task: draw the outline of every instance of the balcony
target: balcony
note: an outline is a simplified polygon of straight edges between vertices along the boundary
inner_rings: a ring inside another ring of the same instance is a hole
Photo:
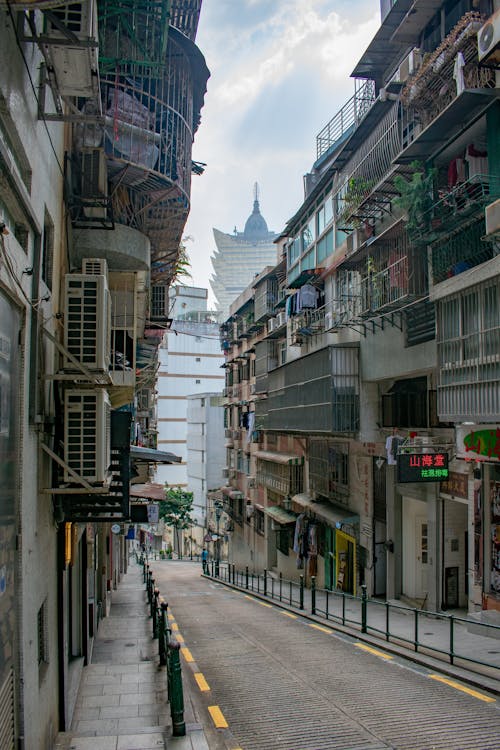
[[[317,309],[306,309],[291,318],[291,342],[297,344],[302,343],[305,339],[322,333],[325,329],[325,316],[326,308],[322,307]]]
[[[367,264],[368,274],[361,279],[361,316],[369,315],[376,311],[388,311],[396,309],[423,296],[427,291],[427,261],[425,255],[417,251],[411,251],[401,256],[393,256],[393,261],[380,271],[371,270],[369,261]]]
[[[355,93],[318,134],[316,140],[317,161],[332,151],[352,134],[374,102],[376,98],[374,81],[365,80]]]
[[[466,13],[451,32],[408,81],[401,94],[406,129],[414,134],[414,138],[394,161],[401,164],[408,164],[415,160],[427,160],[469,127],[500,95],[500,90],[495,87],[495,71],[478,65],[477,32],[482,25],[481,14],[474,12]],[[463,85],[458,85],[454,77],[455,62],[458,52],[463,55],[465,62],[463,70]]]

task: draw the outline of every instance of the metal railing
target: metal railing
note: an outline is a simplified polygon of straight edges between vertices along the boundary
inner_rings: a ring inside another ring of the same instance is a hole
[[[361,597],[344,592],[317,588],[314,575],[310,580],[310,588],[305,587],[303,574],[297,582],[273,575],[265,570],[261,573],[250,572],[248,568],[237,570],[234,564],[220,562],[219,575],[215,575],[214,564],[208,566],[206,574],[241,589],[274,600],[303,612],[346,627],[351,627],[359,631],[418,653],[433,656],[446,661],[453,665],[460,661],[473,671],[480,671],[483,675],[485,667],[491,669],[496,680],[500,678],[500,659],[495,659],[492,655],[500,652],[492,649],[491,638],[500,639],[500,626],[476,621],[455,615],[411,608],[391,602],[368,598],[366,594],[366,587],[362,586]]]
[[[317,160],[324,154],[350,130],[356,128],[361,120],[369,109],[370,109],[376,98],[374,81],[370,80],[365,80],[355,93],[343,106],[319,133],[316,138],[317,154]]]

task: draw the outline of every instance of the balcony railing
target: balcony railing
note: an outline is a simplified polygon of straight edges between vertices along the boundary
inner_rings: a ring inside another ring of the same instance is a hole
[[[378,310],[384,309],[388,310],[397,308],[407,301],[415,299],[425,294],[427,290],[426,256],[421,253],[415,252],[410,255],[404,255],[396,259],[385,268],[377,272],[368,273],[361,281],[361,315],[366,315]]]
[[[324,155],[333,145],[339,142],[348,131],[353,131],[357,127],[364,116],[372,106],[376,98],[374,81],[370,80],[366,80],[355,93],[318,134],[316,139],[317,147],[317,159]]]
[[[325,306],[317,309],[305,309],[300,314],[296,315],[291,318],[291,330],[292,338],[297,335],[306,337],[315,335],[321,333],[325,330]]]

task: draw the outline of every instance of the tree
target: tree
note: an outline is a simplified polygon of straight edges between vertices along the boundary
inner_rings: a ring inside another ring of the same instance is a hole
[[[179,530],[189,528],[193,525],[194,521],[191,516],[193,501],[193,493],[185,490],[180,487],[169,487],[166,483],[165,488],[165,500],[159,502],[159,517],[164,520],[166,526],[171,526],[174,530],[177,549],[182,557],[182,551],[179,538]]]

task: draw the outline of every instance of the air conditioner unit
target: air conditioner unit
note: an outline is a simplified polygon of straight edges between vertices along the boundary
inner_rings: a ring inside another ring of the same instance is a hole
[[[480,65],[497,68],[500,67],[500,10],[497,10],[482,27],[478,33],[478,54]]]
[[[46,17],[46,36],[51,40],[43,44],[44,52],[53,67],[60,96],[90,97],[96,94],[98,86],[98,58],[97,5],[96,0],[81,0],[83,1],[61,5],[51,9],[51,14]],[[60,25],[70,33],[74,42],[68,43],[68,36],[61,30]]]
[[[91,483],[104,483],[108,477],[110,462],[110,417],[111,409],[108,395],[105,390],[83,390],[67,390],[65,394],[64,409],[64,460],[76,473]],[[64,482],[75,483],[75,478],[65,469],[64,476]]]
[[[276,318],[270,318],[268,321],[267,327],[268,333],[274,331],[277,326],[276,323]]]
[[[286,313],[285,311],[281,311],[276,317],[276,327],[280,327],[285,325],[286,323]]]
[[[396,72],[390,81],[404,83],[406,82],[410,75],[413,75],[418,69],[422,63],[422,55],[420,49],[414,48],[400,64]]]
[[[96,148],[92,149],[85,149],[80,152],[80,173],[79,196],[82,200],[84,213],[87,218],[98,219],[106,219],[107,213],[106,199],[108,194],[107,167],[106,156],[103,149]]]
[[[102,275],[76,274],[67,274],[65,278],[64,345],[67,351],[79,362],[91,371],[108,371],[110,363],[111,302],[106,277]],[[64,369],[75,371],[76,367],[69,357],[64,356]]]
[[[106,259],[102,258],[85,258],[82,262],[82,273],[88,275],[101,275],[107,277],[108,275],[108,268]]]

